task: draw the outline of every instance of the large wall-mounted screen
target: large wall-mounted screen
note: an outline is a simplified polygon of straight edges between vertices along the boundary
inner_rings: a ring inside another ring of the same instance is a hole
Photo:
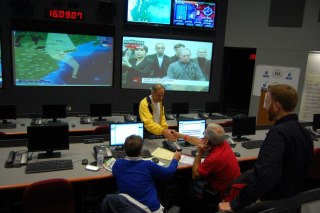
[[[171,17],[171,0],[127,0],[127,23],[134,23],[149,24],[170,25]]]
[[[46,32],[24,31],[12,31],[14,78],[14,84],[18,86],[113,86],[113,64],[114,42],[113,37],[104,35],[88,35]]]
[[[126,35],[123,39],[123,44],[122,48],[123,53],[122,62],[122,88],[135,89],[149,89],[153,83],[160,83],[164,85],[167,90],[178,91],[184,91],[207,92],[209,91],[211,69],[211,65],[213,49],[213,43],[206,41],[182,40],[162,38],[130,37]]]
[[[0,88],[2,88],[2,81],[3,83],[2,76],[2,56],[1,47],[2,49],[1,44],[1,36],[0,39]]]
[[[215,28],[215,18],[216,4],[212,2],[195,1],[175,0],[174,2],[174,6],[173,25],[180,26],[200,28],[204,28],[213,29]]]

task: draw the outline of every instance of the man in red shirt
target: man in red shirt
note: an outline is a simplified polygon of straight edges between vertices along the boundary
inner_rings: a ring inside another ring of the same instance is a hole
[[[211,188],[220,192],[222,200],[227,187],[232,183],[233,179],[234,180],[240,176],[240,169],[236,158],[234,153],[228,143],[225,139],[225,133],[223,128],[219,125],[214,123],[209,123],[204,133],[204,138],[200,139],[192,136],[183,135],[183,134],[176,132],[174,134],[176,138],[184,138],[184,140],[190,143],[198,146],[198,150],[196,154],[192,169],[192,175],[193,179],[199,179],[204,178],[211,187]],[[208,155],[201,164],[201,159],[205,151],[209,151]]]

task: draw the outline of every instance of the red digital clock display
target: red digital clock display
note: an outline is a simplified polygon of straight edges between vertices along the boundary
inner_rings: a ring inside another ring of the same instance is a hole
[[[53,9],[49,9],[47,13],[47,15],[48,17],[53,19],[68,20],[73,20],[82,21],[84,19],[84,15],[82,11],[77,11],[65,10]]]

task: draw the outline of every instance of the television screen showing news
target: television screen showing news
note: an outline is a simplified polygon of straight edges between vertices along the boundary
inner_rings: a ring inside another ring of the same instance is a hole
[[[212,2],[195,1],[175,0],[174,2],[174,6],[173,25],[180,26],[190,27],[205,28],[214,29],[215,27],[215,18],[216,4]]]
[[[168,25],[170,24],[171,16],[171,0],[160,0],[162,1],[156,0],[127,0],[127,22],[129,23],[154,24]]]
[[[14,79],[15,85],[20,86],[112,86],[113,82],[113,37],[102,35],[86,35],[46,32],[24,31],[12,31]]]
[[[152,84],[159,83],[163,84],[167,90],[176,91],[184,91],[205,92],[209,91],[213,46],[213,42],[203,41],[183,40],[158,38],[134,37],[126,36],[123,39],[123,44],[122,49],[123,53],[122,60],[122,88],[135,89],[150,89]]]

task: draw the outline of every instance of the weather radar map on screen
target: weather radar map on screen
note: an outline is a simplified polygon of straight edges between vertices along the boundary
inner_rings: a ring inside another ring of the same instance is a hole
[[[45,32],[23,31],[13,31],[12,37],[13,41],[13,51],[14,71],[15,85],[20,86],[112,86],[113,80],[113,37],[102,36],[84,35]]]
[[[179,91],[184,91],[207,92],[209,91],[213,43],[209,42],[186,40],[182,40],[159,38],[133,37],[125,36],[127,37],[123,37],[123,45],[122,49],[123,53],[122,60],[122,88],[135,89],[149,89],[154,83],[162,83],[166,88],[166,90]]]
[[[159,24],[168,25],[170,24],[171,16],[171,0],[126,0],[128,1],[127,10],[127,22],[143,23],[148,24]]]
[[[215,16],[216,4],[212,2],[193,1],[175,0],[174,5],[174,16],[173,25],[191,27],[208,28],[213,29],[215,26]]]

